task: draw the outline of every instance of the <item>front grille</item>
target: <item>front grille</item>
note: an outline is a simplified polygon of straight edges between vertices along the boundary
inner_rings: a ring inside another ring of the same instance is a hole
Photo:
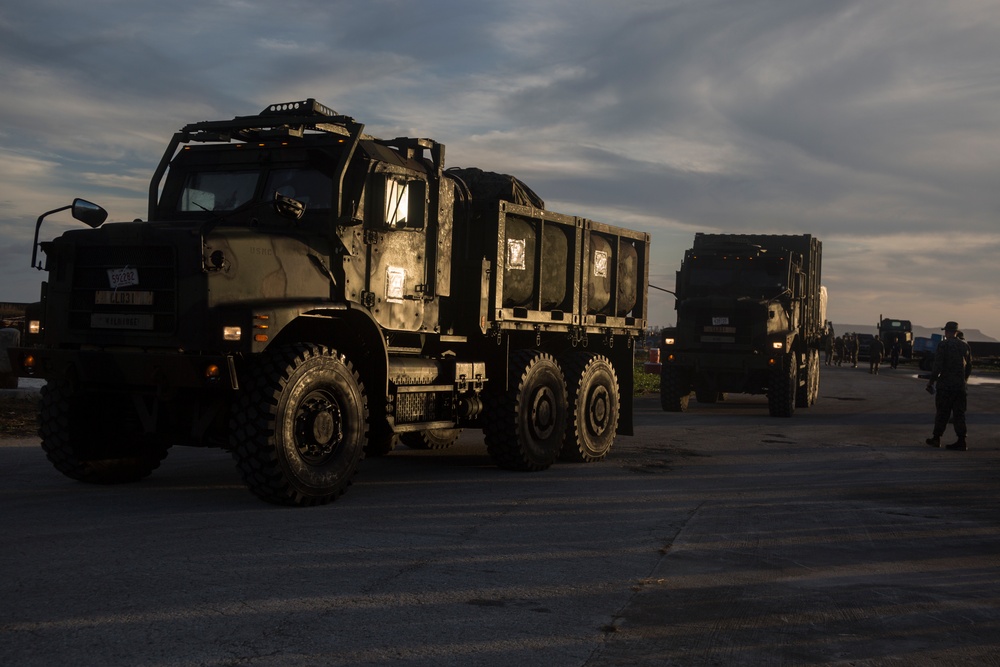
[[[120,330],[136,333],[170,334],[175,331],[177,322],[176,275],[176,262],[174,249],[170,246],[78,246],[74,263],[69,315],[69,329],[79,332],[101,329]],[[144,299],[148,293],[152,303],[97,303],[100,292],[128,292],[141,293]],[[137,270],[138,283],[121,287],[116,290],[112,287],[109,272],[127,268]]]

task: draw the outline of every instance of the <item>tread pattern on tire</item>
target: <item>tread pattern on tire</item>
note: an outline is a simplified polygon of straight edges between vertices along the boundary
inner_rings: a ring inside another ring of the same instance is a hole
[[[39,433],[42,448],[48,459],[59,472],[72,479],[93,484],[114,484],[136,482],[150,475],[167,455],[169,446],[143,441],[141,434],[136,433],[131,456],[117,456],[110,452],[104,455],[98,453],[101,443],[84,443],[82,439],[111,437],[98,431],[102,422],[101,418],[73,403],[80,398],[74,391],[58,380],[50,380],[40,390]],[[95,449],[88,454],[82,449],[88,445]]]
[[[781,366],[771,370],[770,384],[767,393],[769,412],[772,417],[789,417],[793,415],[796,403],[796,396],[798,385],[798,372],[795,354],[793,353],[786,358]]]
[[[568,404],[570,408],[566,437],[560,456],[561,460],[576,462],[596,462],[604,459],[612,447],[619,419],[620,403],[620,390],[617,376],[609,360],[601,355],[585,352],[575,352],[560,357],[560,364],[563,369],[567,387]],[[598,451],[587,445],[586,416],[587,406],[579,405],[579,395],[581,380],[595,372],[598,367],[604,367],[609,372],[614,390],[612,400],[614,413],[609,419],[610,441]]]
[[[688,408],[690,393],[684,370],[663,364],[660,375],[660,399],[662,411],[671,412],[683,412]]]
[[[561,427],[557,429],[560,438],[559,446],[542,458],[531,452],[528,443],[521,440],[519,425],[522,411],[525,407],[520,404],[521,393],[532,370],[540,363],[551,363],[558,369],[558,364],[552,355],[529,349],[517,351],[511,355],[509,365],[509,376],[512,380],[510,388],[506,391],[493,390],[486,393],[486,407],[484,437],[490,456],[499,467],[512,470],[529,471],[543,470],[551,466],[559,456],[565,429],[565,414]],[[562,400],[564,413],[566,410],[566,398],[565,379],[562,383]]]
[[[357,470],[356,465],[341,486],[326,494],[314,496],[304,494],[295,489],[282,466],[275,445],[276,416],[280,399],[290,373],[308,358],[324,356],[337,358],[353,376],[361,393],[364,410],[364,430],[367,437],[367,412],[364,388],[357,373],[350,362],[330,348],[312,344],[296,344],[262,354],[250,365],[244,387],[231,413],[230,428],[233,455],[245,483],[253,494],[266,501],[281,505],[310,506],[328,503],[341,496],[352,483]],[[262,442],[269,443],[267,447],[258,446]]]

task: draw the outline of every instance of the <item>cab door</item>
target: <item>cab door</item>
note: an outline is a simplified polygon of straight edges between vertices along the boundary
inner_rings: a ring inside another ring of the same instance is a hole
[[[426,274],[427,262],[427,184],[426,180],[395,174],[375,174],[371,183],[370,212],[365,235],[368,251],[368,271],[365,301],[377,322],[386,329],[405,331],[420,331],[424,324],[424,305],[428,290]]]

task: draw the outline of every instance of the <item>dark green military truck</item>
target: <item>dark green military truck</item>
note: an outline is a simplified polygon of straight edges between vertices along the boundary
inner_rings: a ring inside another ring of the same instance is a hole
[[[247,486],[259,497],[278,504],[310,505],[328,502],[344,492],[363,457],[387,454],[399,441],[417,448],[446,448],[465,426],[483,429],[488,453],[502,468],[542,470],[557,460],[595,461],[605,457],[617,433],[632,434],[633,341],[646,327],[649,235],[552,211],[518,179],[473,169],[445,170],[445,146],[423,138],[380,139],[365,134],[361,124],[311,100],[271,105],[258,115],[190,124],[173,136],[150,182],[147,221],[106,223],[104,210],[81,199],[66,207],[88,226],[39,244],[46,261],[31,264],[47,271],[34,334],[10,355],[19,375],[46,378],[41,407],[41,444],[55,467],[71,478],[98,483],[131,481],[147,476],[176,444],[230,449]]]
[[[819,384],[819,353],[825,325],[825,289],[820,286],[822,244],[810,235],[696,234],[692,248],[686,251],[676,282],[676,327],[664,328],[660,347],[661,407],[667,411],[683,411],[687,407],[692,391],[699,402],[714,403],[726,392],[767,395],[770,415],[789,418],[797,407],[809,407],[817,400]]]

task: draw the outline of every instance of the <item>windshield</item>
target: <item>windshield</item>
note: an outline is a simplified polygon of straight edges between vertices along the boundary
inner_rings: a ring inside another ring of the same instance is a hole
[[[687,286],[689,294],[705,296],[719,294],[765,298],[775,297],[784,290],[787,279],[784,262],[760,260],[747,261],[727,260],[709,261],[699,260],[690,267]]]
[[[261,179],[261,172],[257,170],[244,170],[222,171],[214,170],[190,172],[187,176],[179,197],[176,210],[180,212],[225,212],[234,210],[255,199]],[[265,184],[260,190],[259,201],[272,201],[277,194],[298,200],[307,206],[307,210],[330,209],[333,189],[330,177],[316,169],[308,168],[283,168],[267,171]]]
[[[258,171],[241,171],[225,172],[213,171],[211,172],[197,172],[189,174],[181,194],[178,210],[183,212],[196,211],[230,211],[249,201],[254,195],[258,179]]]

